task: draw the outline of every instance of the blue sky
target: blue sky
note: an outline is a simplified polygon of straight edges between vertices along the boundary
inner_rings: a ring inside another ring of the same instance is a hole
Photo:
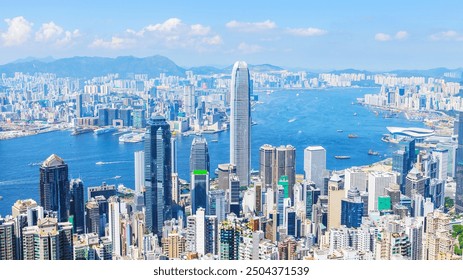
[[[0,1],[0,65],[29,56],[38,57],[103,56],[112,57],[124,55],[132,55],[140,57],[159,54],[169,57],[181,66],[215,65],[220,66],[230,65],[236,60],[244,60],[252,64],[268,63],[288,67],[300,67],[308,69],[339,69],[352,68],[372,70],[411,69],[425,69],[437,67],[463,67],[463,1],[322,1],[244,1],[240,0],[228,1],[143,1],[139,0],[123,1],[25,1]]]

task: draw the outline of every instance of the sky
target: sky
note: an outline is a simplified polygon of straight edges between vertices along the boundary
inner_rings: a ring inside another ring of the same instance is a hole
[[[463,67],[463,1],[398,1],[394,0],[366,1],[300,0],[272,1],[250,0],[216,1],[140,0],[120,1],[70,0],[14,1],[0,0],[0,65],[28,57],[49,57],[60,58],[76,56],[97,56],[112,57],[132,55],[138,57],[157,55],[167,56],[180,66],[187,67],[207,65],[214,66],[228,66],[238,59],[253,64],[267,63],[288,68],[327,70],[352,68],[368,70],[427,69],[439,67],[456,68]]]

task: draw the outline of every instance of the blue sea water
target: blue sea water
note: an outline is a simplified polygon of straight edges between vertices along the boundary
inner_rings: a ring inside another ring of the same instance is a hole
[[[351,104],[367,93],[377,93],[379,88],[353,88],[343,89],[277,91],[270,94],[260,93],[259,100],[264,103],[255,105],[252,114],[252,120],[258,124],[252,127],[251,148],[251,166],[258,171],[259,157],[259,147],[264,144],[279,145],[292,144],[296,149],[296,165],[297,173],[303,174],[303,149],[310,145],[322,145],[327,151],[327,168],[333,170],[338,170],[353,166],[366,165],[380,160],[391,155],[396,148],[393,144],[385,143],[380,140],[382,135],[388,132],[385,126],[414,126],[423,127],[421,123],[408,121],[402,117],[385,119],[380,113],[377,117],[370,108]],[[33,198],[39,203],[39,166],[32,164],[41,162],[54,153],[62,157],[69,167],[69,173],[72,178],[80,177],[86,186],[96,186],[104,182],[110,184],[121,183],[130,188],[134,188],[134,152],[143,149],[143,143],[118,143],[118,136],[107,134],[96,136],[90,133],[71,137],[70,131],[58,131],[32,136],[0,141],[0,194],[3,198],[0,202],[0,215],[4,216],[11,213],[11,207],[17,199]],[[205,135],[208,141],[212,171],[221,163],[229,162],[229,131]],[[190,146],[194,136],[178,137],[178,169],[180,177],[188,180]],[[347,160],[335,160],[334,155],[347,155],[352,157]],[[368,156],[369,149],[379,152],[381,156]],[[347,138],[350,133],[357,134],[359,138]],[[219,142],[211,142],[212,138]],[[100,161],[105,164],[96,165]]]

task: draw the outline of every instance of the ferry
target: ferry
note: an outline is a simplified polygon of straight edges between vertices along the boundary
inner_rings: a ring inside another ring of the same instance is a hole
[[[358,135],[354,134],[350,134],[349,133],[348,138],[358,138]]]
[[[129,134],[125,134],[119,137],[119,142],[124,143],[137,143],[145,140],[145,134],[143,133],[127,133]]]
[[[106,127],[104,128],[99,128],[95,130],[94,129],[94,133],[95,135],[99,135],[112,132],[117,131],[117,128],[113,127]]]
[[[374,151],[370,149],[368,152],[368,155],[378,156],[380,154],[378,153],[380,152]]]
[[[337,159],[349,159],[352,157],[348,156],[342,155],[338,155],[334,157]]]
[[[93,132],[93,129],[91,128],[74,128],[71,134],[73,136],[74,136],[86,133]]]

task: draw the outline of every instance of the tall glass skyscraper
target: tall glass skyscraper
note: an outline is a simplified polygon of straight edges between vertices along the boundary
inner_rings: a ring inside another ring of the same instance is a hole
[[[456,184],[455,205],[455,213],[463,213],[463,112],[460,112],[459,116],[458,129],[458,147],[456,155]]]
[[[70,215],[73,216],[73,228],[75,233],[83,234],[85,231],[85,215],[84,192],[84,187],[83,183],[81,179],[72,179],[70,185]]]
[[[156,116],[149,122],[145,136],[145,195],[146,217],[146,228],[151,232],[157,234],[162,231],[163,221],[170,219],[172,215],[172,197],[171,174],[171,134],[169,125],[164,118],[160,116]]]
[[[195,137],[193,140],[191,147],[190,160],[190,173],[196,170],[206,170],[210,173],[210,160],[208,151],[208,147],[206,139],[202,137]]]
[[[69,217],[70,205],[70,187],[68,177],[68,165],[58,156],[52,153],[42,164],[40,168],[40,180],[39,184],[40,194],[40,202],[45,211],[52,211],[57,213],[58,222],[67,222]]]
[[[238,176],[242,186],[249,186],[250,168],[250,147],[251,127],[250,92],[251,94],[250,76],[247,64],[243,61],[237,61],[233,67],[231,78],[230,105],[230,163],[236,165],[237,176]]]

